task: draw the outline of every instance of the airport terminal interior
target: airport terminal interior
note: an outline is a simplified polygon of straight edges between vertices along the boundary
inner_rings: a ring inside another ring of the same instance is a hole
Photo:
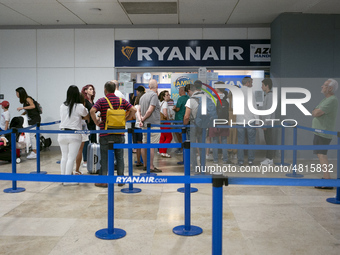
[[[127,100],[139,85],[147,89],[151,78],[158,82],[158,92],[168,91],[176,104],[179,88],[200,79],[204,81],[204,90],[214,100],[212,89],[217,81],[240,87],[243,77],[250,76],[253,80],[253,95],[257,105],[262,107],[265,97],[262,86],[263,79],[270,77],[277,92],[277,119],[296,121],[300,130],[284,126],[285,122],[277,122],[279,129],[273,136],[277,145],[297,145],[302,147],[276,150],[272,171],[260,165],[266,155],[257,146],[253,166],[260,172],[242,172],[235,155],[230,154],[225,165],[220,154],[219,166],[231,166],[234,171],[224,171],[224,177],[230,180],[229,186],[222,186],[222,221],[214,225],[213,202],[213,183],[191,183],[198,191],[190,194],[190,224],[202,228],[203,233],[193,236],[182,236],[174,233],[173,229],[188,222],[188,213],[185,209],[185,195],[176,189],[184,187],[182,183],[133,184],[142,192],[129,194],[120,191],[130,185],[119,186],[114,183],[114,227],[126,231],[126,236],[115,240],[106,240],[96,237],[96,232],[111,225],[108,205],[109,189],[95,186],[86,167],[81,166],[82,176],[74,175],[65,178],[88,178],[89,182],[70,185],[63,185],[60,165],[61,153],[56,133],[41,133],[51,140],[53,145],[40,151],[40,163],[35,159],[28,159],[28,147],[21,150],[20,162],[0,160],[0,255],[87,255],[98,254],[141,255],[178,254],[201,255],[213,254],[260,255],[340,255],[340,188],[315,188],[315,183],[340,183],[340,156],[338,148],[340,120],[338,111],[328,157],[331,168],[330,180],[324,180],[319,161],[310,148],[313,143],[313,133],[324,133],[323,129],[311,129],[314,117],[310,114],[325,97],[321,86],[331,77],[340,83],[340,35],[340,1],[334,0],[95,0],[0,0],[0,103],[6,101],[10,103],[9,111],[12,118],[20,115],[22,106],[14,90],[21,86],[42,106],[41,123],[55,123],[41,128],[42,132],[46,130],[59,130],[59,107],[65,101],[67,90],[72,83],[80,89],[87,84],[93,84],[96,91],[95,101],[104,96],[104,83],[117,79]],[[171,157],[167,158],[155,153],[155,167],[162,170],[157,176],[184,177],[183,155],[172,148],[167,151]],[[206,162],[209,172],[191,172],[191,179],[210,178],[217,165],[209,158]],[[20,180],[12,182],[14,170],[28,179],[48,177],[57,179],[45,181]],[[263,129],[257,128],[255,146],[265,145]],[[136,153],[133,153],[133,176],[145,173],[142,167],[136,167]],[[125,175],[128,175],[128,150],[124,149]],[[293,163],[297,163],[299,176],[286,176],[293,172]],[[9,193],[3,191],[21,189],[25,191]],[[38,169],[48,175],[35,174]],[[216,227],[221,228],[223,233],[216,233]],[[340,98],[338,89],[334,95]]]

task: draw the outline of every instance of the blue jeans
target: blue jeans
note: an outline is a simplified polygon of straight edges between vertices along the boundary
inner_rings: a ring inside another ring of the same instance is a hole
[[[255,144],[256,134],[256,129],[254,128],[238,128],[237,130],[238,144],[244,144],[245,140],[245,131],[247,130],[248,143],[249,145],[253,145]],[[244,163],[244,150],[240,149],[239,148],[237,153],[238,159],[238,163]],[[254,150],[248,150],[248,162],[253,162],[255,158],[254,154]],[[250,125],[254,125],[254,123],[253,123]]]
[[[100,146],[101,158],[100,165],[101,163],[101,168],[99,171],[99,175],[107,175],[108,171],[108,158],[109,142],[111,141],[115,143],[125,143],[125,139],[123,135],[119,135],[113,134],[111,135],[105,136],[101,136],[100,139]],[[114,149],[114,152],[115,158],[117,162],[117,175],[124,175],[124,149]]]
[[[191,127],[190,130],[190,142],[193,143],[202,143],[202,128],[196,127]],[[198,166],[197,163],[197,148],[190,147],[190,161],[193,168],[195,169],[196,166]],[[200,148],[199,150],[200,162],[200,166],[203,166],[203,157],[205,157],[205,149]],[[205,144],[205,141],[204,142]]]
[[[223,158],[223,162],[226,163],[228,159],[228,149],[222,149]],[[218,150],[220,149],[214,148],[213,151],[213,160],[214,162],[218,162]],[[215,144],[220,144],[219,139],[219,137],[212,137],[212,142]],[[225,136],[220,136],[221,138],[221,144],[227,144],[227,137]]]

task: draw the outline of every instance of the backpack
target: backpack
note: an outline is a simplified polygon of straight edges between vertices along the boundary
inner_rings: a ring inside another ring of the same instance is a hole
[[[37,110],[39,114],[42,114],[43,113],[42,108],[42,107],[38,102],[34,100],[34,103]]]
[[[206,115],[203,115],[202,112],[202,103],[201,105],[202,98],[193,96],[192,98],[198,102],[198,107],[196,117],[194,120],[194,122],[197,127],[204,128],[213,127],[213,121],[214,119],[218,119],[216,108],[216,107],[213,101],[209,98],[206,99],[206,103],[207,111]]]
[[[51,138],[45,138],[44,136],[40,136],[40,147],[41,149],[45,149],[51,146],[52,143]]]
[[[218,119],[225,119],[229,121],[229,102],[227,101],[227,97],[221,99],[222,103],[222,106],[219,101],[217,103],[217,107],[216,107]]]
[[[42,107],[36,100],[31,97],[28,98],[31,98],[33,100],[35,107],[35,108],[39,114],[42,114],[43,113],[42,108]]]
[[[112,105],[108,98],[106,97],[105,97],[110,107],[111,108],[107,110],[106,117],[105,130],[116,129],[125,129],[126,121],[125,114],[125,110],[120,108],[122,102],[122,98],[118,98],[120,99],[120,103],[118,108],[117,109],[113,109]],[[114,134],[124,134],[122,133],[111,133]]]

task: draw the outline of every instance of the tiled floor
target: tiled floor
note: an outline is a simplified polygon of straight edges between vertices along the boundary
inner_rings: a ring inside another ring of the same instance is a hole
[[[18,187],[26,187],[26,192],[10,194],[1,191],[11,187],[11,181],[0,181],[0,254],[48,254],[52,255],[67,254],[151,254],[155,255],[162,254],[211,254],[212,240],[212,184],[194,184],[200,191],[192,194],[191,215],[191,223],[202,228],[203,234],[191,237],[184,237],[173,234],[172,229],[176,226],[184,224],[184,195],[175,191],[184,185],[170,184],[154,184],[134,185],[142,189],[141,193],[125,194],[115,185],[115,227],[124,229],[128,234],[120,240],[102,240],[95,237],[95,231],[107,227],[107,189],[99,188],[91,184],[82,184],[75,186],[64,186],[59,183],[41,182],[18,182]],[[329,204],[326,199],[335,195],[335,190],[328,191],[315,189],[311,187],[237,186],[224,187],[223,216],[223,254],[340,254],[340,205]],[[53,174],[60,174],[59,165],[55,163],[61,158],[58,150],[52,149],[41,153],[41,170]],[[172,153],[173,158],[167,159],[156,157],[156,166],[163,170],[163,175],[183,175],[183,167],[176,164],[182,157]],[[17,173],[26,173],[36,170],[36,161],[23,159],[23,163],[17,165]],[[11,165],[5,162],[0,162],[1,172],[11,172]],[[284,177],[284,173],[261,175],[263,177]],[[305,178],[321,178],[319,174],[305,174]],[[135,169],[135,176],[143,171]],[[305,161],[300,163],[306,164],[318,162]],[[336,177],[335,172],[332,177]]]

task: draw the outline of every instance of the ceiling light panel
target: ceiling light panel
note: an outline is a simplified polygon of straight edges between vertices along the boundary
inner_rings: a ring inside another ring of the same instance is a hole
[[[123,25],[121,24],[131,25],[131,22],[119,4],[115,1],[109,3],[67,3],[63,3],[66,7],[88,24],[109,24],[113,25],[116,24]],[[93,9],[101,9],[96,11]]]
[[[177,14],[177,2],[121,2],[121,3],[127,14]]]

